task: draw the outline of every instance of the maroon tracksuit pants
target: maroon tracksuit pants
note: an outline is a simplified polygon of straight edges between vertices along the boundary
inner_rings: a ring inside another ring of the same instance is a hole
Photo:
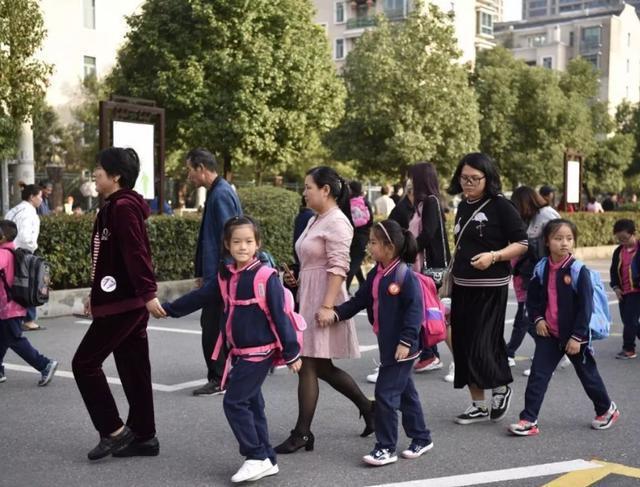
[[[72,367],[75,379],[92,421],[101,436],[105,437],[117,430],[123,425],[102,368],[103,361],[113,352],[116,365],[124,391],[130,407],[127,424],[141,441],[155,436],[154,414],[148,341],[146,330],[149,314],[145,307],[123,313],[94,319],[78,348],[72,362]]]

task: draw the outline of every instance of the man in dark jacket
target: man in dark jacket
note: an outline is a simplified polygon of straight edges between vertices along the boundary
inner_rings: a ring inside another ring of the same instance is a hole
[[[166,316],[156,296],[156,286],[145,222],[150,212],[145,200],[133,190],[140,168],[138,156],[133,149],[109,148],[100,152],[95,172],[96,189],[106,201],[94,223],[91,246],[92,256],[92,283],[90,297],[84,313],[93,316],[93,321],[77,350],[72,362],[74,376],[93,423],[100,435],[100,443],[88,453],[89,460],[96,460],[112,454],[116,456],[150,456],[159,454],[159,444],[155,434],[154,412],[148,342],[146,330],[150,312],[156,317]],[[102,363],[112,352],[130,408],[126,424],[122,422],[102,368]]]
[[[222,252],[222,240],[224,223],[230,218],[243,215],[239,199],[231,185],[218,174],[217,162],[211,153],[203,149],[193,149],[187,154],[186,161],[189,180],[197,187],[205,187],[207,192],[198,239],[195,261],[196,286],[201,287],[208,279],[216,279]],[[209,396],[224,393],[221,384],[226,358],[223,353],[215,360],[210,359],[220,331],[220,322],[223,310],[223,303],[218,299],[203,308],[201,313],[202,343],[204,357],[207,368],[207,384],[192,391],[195,396]]]

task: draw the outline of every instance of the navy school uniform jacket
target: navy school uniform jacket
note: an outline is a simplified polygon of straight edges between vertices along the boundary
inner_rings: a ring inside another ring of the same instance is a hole
[[[571,273],[571,265],[576,259],[572,256],[557,270],[556,279],[558,306],[558,316],[559,338],[562,344],[572,338],[581,343],[587,343],[589,339],[589,324],[593,310],[593,289],[588,269],[583,265],[578,276],[577,293],[573,289]],[[534,323],[544,319],[548,300],[548,286],[549,264],[548,259],[544,264],[543,277],[543,284],[535,273],[529,284],[527,295],[527,310]]]
[[[396,363],[395,354],[398,344],[403,344],[409,347],[410,351],[407,360],[416,357],[421,351],[420,333],[422,323],[424,319],[424,307],[419,283],[410,268],[406,270],[403,282],[399,283],[397,278],[399,266],[407,266],[397,260],[388,266],[380,280],[378,291],[378,331],[377,336],[380,355],[381,365],[386,366]],[[368,274],[365,282],[358,290],[353,298],[334,309],[339,321],[347,320],[366,308],[369,320],[373,326],[374,319],[373,281],[381,264],[377,264]],[[394,284],[399,287],[399,292],[394,295]]]
[[[622,267],[622,261],[620,254],[623,249],[622,244],[615,249],[612,257],[612,261],[610,269],[610,285],[612,289],[622,288],[622,275],[621,271]],[[631,283],[633,291],[640,288],[640,241],[637,245],[637,250],[630,267],[629,274],[631,277]]]
[[[244,306],[235,306],[231,327],[232,337],[237,348],[257,347],[273,343],[275,339],[268,320],[258,304]],[[284,291],[278,276],[275,272],[268,278],[266,289],[266,300],[269,311],[274,321],[283,349],[282,355],[287,363],[293,363],[299,356],[300,350],[295,331],[291,322],[284,310]],[[169,316],[180,317],[191,313],[201,308],[221,295],[217,279],[208,279],[201,288],[194,290],[172,302],[163,304],[163,307]],[[257,269],[262,265],[257,260],[239,272],[236,300],[248,300],[254,298],[253,284]],[[226,341],[226,324],[229,310],[225,309],[221,321],[221,329]]]

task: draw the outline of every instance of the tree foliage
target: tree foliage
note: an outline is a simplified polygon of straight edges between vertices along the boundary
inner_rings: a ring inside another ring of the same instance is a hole
[[[405,22],[389,22],[382,16],[378,18],[376,29],[366,32],[348,55],[343,73],[347,89],[345,115],[340,125],[328,139],[334,155],[339,160],[354,160],[361,175],[398,175],[409,165],[420,160],[429,160],[435,163],[441,174],[448,174],[463,154],[477,148],[479,140],[477,103],[473,89],[469,86],[467,69],[456,62],[462,53],[457,49],[451,18],[433,5],[425,12],[421,2],[417,2],[416,8],[409,15]]]
[[[337,123],[342,113],[344,90],[332,64],[328,42],[322,28],[313,23],[313,9],[309,0],[217,0],[213,2],[205,0],[147,0],[140,14],[129,18],[130,31],[125,44],[119,53],[117,65],[108,83],[115,94],[152,99],[167,110],[167,139],[169,151],[203,145],[221,156],[228,171],[233,160],[234,170],[246,168],[259,178],[266,171],[279,171],[305,158],[310,143]]]

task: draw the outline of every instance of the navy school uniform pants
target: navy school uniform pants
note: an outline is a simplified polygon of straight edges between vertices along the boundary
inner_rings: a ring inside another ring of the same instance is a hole
[[[102,368],[103,361],[112,353],[125,394],[130,407],[127,423],[138,439],[145,440],[155,436],[154,412],[147,331],[149,312],[144,307],[122,313],[94,319],[78,348],[72,360],[72,368],[76,382],[95,428],[103,438],[119,429],[123,424]]]
[[[29,341],[23,335],[21,325],[23,321],[23,317],[17,317],[4,320],[0,320],[0,372],[4,373],[3,361],[7,351],[10,348],[27,363],[40,372],[44,371],[50,360],[33,347]]]
[[[544,337],[536,336],[536,346],[530,375],[525,394],[525,408],[520,414],[520,419],[532,422],[536,421],[550,380],[555,369],[559,362],[565,354],[565,350],[560,341],[554,337]],[[581,348],[580,353],[568,356],[588,397],[590,398],[594,405],[595,412],[597,416],[604,414],[611,407],[611,401],[601,377],[597,369],[596,363],[591,352],[585,343]]]
[[[268,358],[259,362],[252,362],[239,358],[235,358],[232,370],[229,374],[226,386],[226,391],[223,401],[224,412],[231,428],[239,444],[239,451],[246,459],[255,460],[262,460],[269,458],[274,466],[276,463],[276,455],[269,441],[267,422],[264,410],[265,404],[261,389],[272,364],[272,359]]]
[[[207,380],[220,384],[223,374],[226,361],[226,350],[222,346],[218,358],[215,360],[211,358],[222,326],[225,325],[221,321],[224,306],[220,297],[216,297],[213,301],[202,308],[200,322],[202,330],[201,340],[204,358],[207,369]]]
[[[623,296],[623,299],[619,301],[619,308],[623,325],[623,350],[631,352],[635,352],[635,343],[636,337],[640,338],[640,327],[639,323],[640,315],[640,293],[631,293]]]
[[[380,366],[378,378],[375,388],[375,430],[377,442],[376,447],[388,449],[395,451],[398,437],[398,422],[397,411],[402,412],[402,424],[407,436],[417,443],[428,445],[431,441],[431,435],[426,426],[420,400],[414,384],[412,376],[413,360]]]
[[[528,315],[525,303],[523,302],[518,302],[517,312],[514,321],[510,340],[507,346],[507,356],[513,359],[517,350],[521,345],[527,333],[529,333],[534,340],[536,339],[535,327]]]

